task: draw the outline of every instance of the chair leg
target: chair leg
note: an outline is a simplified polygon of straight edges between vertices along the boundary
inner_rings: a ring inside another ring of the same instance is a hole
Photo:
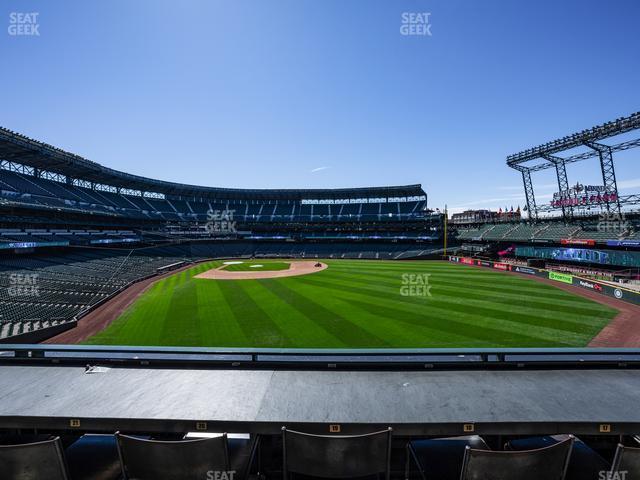
[[[405,472],[405,480],[410,480],[410,474],[411,459],[413,458],[415,464],[422,480],[426,480],[425,473],[422,468],[418,460],[410,446],[410,443],[407,443],[406,449]]]
[[[405,448],[406,453],[405,464],[405,480],[409,480],[410,474],[410,457],[409,444],[408,442]]]
[[[255,434],[251,440],[251,446],[250,455],[246,467],[244,478],[244,480],[248,480],[254,463],[255,463],[256,455],[260,445],[260,434]]]

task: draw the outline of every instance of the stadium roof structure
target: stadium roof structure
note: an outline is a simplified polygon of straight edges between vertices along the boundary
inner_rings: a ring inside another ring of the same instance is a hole
[[[556,168],[556,173],[559,193],[570,191],[566,170],[566,164],[582,161],[594,157],[599,157],[603,182],[604,191],[612,200],[602,202],[607,211],[614,210],[619,213],[622,205],[631,205],[640,204],[640,195],[632,195],[621,198],[618,194],[613,157],[613,153],[626,150],[640,146],[640,138],[611,145],[600,143],[603,140],[640,129],[640,111],[626,117],[622,117],[617,119],[511,155],[507,156],[507,165],[512,168],[521,172],[524,186],[527,208],[530,218],[536,219],[539,211],[547,211],[561,209],[564,217],[571,217],[573,213],[573,207],[565,205],[555,207],[554,205],[537,206],[530,173],[551,168]],[[588,147],[588,151],[563,157],[557,154],[578,147]]]
[[[63,175],[69,179],[78,179],[93,183],[112,186],[117,188],[187,197],[200,197],[212,199],[239,199],[320,200],[369,198],[427,197],[420,184],[393,186],[330,189],[247,189],[198,186],[158,180],[123,172],[103,166],[95,162],[45,143],[30,138],[0,126],[0,160],[28,166],[37,170]]]

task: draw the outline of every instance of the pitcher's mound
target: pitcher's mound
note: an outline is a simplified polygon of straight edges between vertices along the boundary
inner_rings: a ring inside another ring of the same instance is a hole
[[[231,271],[225,270],[226,265],[222,265],[216,269],[212,269],[197,275],[193,278],[220,280],[234,280],[261,279],[278,278],[305,275],[315,273],[323,270],[329,267],[324,263],[313,261],[290,261],[288,269],[283,270],[263,271]]]

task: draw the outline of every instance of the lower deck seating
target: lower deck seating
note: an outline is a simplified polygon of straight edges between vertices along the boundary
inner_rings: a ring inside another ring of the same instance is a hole
[[[377,259],[386,260],[412,258],[431,255],[441,247],[436,244],[425,244],[420,248],[414,243],[371,243],[323,242],[311,243],[237,241],[239,242],[197,242],[131,250],[115,249],[68,248],[56,253],[0,256],[0,339],[6,338],[52,327],[71,321],[77,316],[137,280],[155,274],[158,268],[182,262],[190,262],[213,258],[246,257],[281,257],[347,259]]]
[[[133,254],[129,251],[80,249],[71,253],[65,253],[28,256],[0,256],[0,339],[55,326],[70,321],[80,313],[101,301],[134,281],[154,274],[158,268],[185,260],[185,256],[156,256],[139,253]]]

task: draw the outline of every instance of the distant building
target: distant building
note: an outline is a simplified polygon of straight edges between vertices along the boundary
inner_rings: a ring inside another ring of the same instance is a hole
[[[506,210],[493,211],[484,209],[482,210],[469,210],[451,215],[450,223],[457,225],[475,224],[484,223],[490,223],[504,221],[519,221],[521,218],[520,206],[515,210]]]

